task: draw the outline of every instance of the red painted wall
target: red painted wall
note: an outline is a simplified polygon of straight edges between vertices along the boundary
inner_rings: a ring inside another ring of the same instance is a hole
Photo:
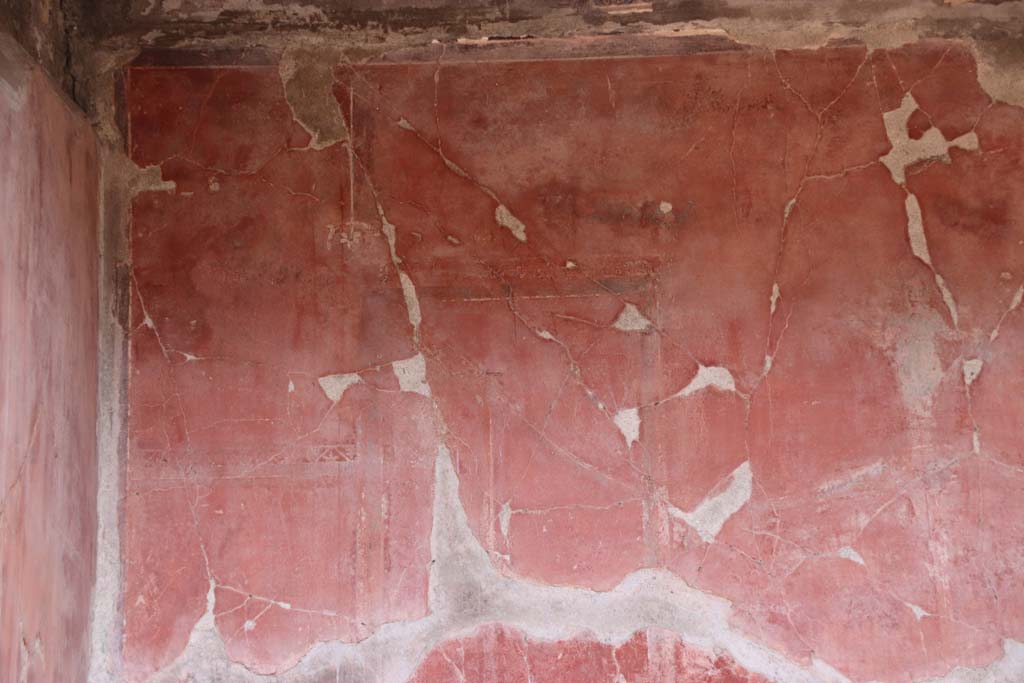
[[[337,68],[320,96],[345,119],[348,135],[334,143],[316,139],[295,119],[278,66],[137,66],[129,71],[131,157],[140,165],[158,165],[177,189],[136,196],[131,230],[134,285],[125,564],[125,662],[132,681],[163,667],[184,676],[212,662],[189,635],[214,634],[221,655],[258,673],[291,672],[317,642],[369,642],[391,621],[396,629],[432,628],[452,608],[467,620],[432,639],[403,679],[392,659],[411,655],[393,646],[367,666],[390,681],[762,681],[826,678],[822,662],[852,679],[907,682],[1002,658],[1009,639],[1024,640],[1024,117],[1020,109],[992,101],[976,82],[975,64],[963,46],[934,42],[872,52],[856,44],[811,51],[747,50],[587,59],[520,59],[514,48],[437,50],[425,58]],[[436,586],[460,579],[439,555],[464,514],[492,593],[446,593]],[[434,503],[449,452],[458,478],[460,513],[445,517]],[[701,624],[718,623],[704,600],[728,599],[727,627],[702,635]],[[667,635],[653,627],[683,624],[687,608],[708,617]],[[650,574],[685,582],[689,589],[656,589]],[[631,612],[648,597],[669,611]]]
[[[86,680],[89,606],[94,571],[96,471],[97,263],[98,172],[96,144],[90,125],[61,98],[50,82],[5,42],[0,44],[0,345],[0,683],[78,683]]]

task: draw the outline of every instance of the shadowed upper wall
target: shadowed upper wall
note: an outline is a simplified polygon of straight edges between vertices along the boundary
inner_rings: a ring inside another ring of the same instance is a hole
[[[86,679],[90,594],[93,585],[96,519],[97,257],[98,163],[93,131],[38,68],[6,37],[0,35],[0,217],[0,439],[0,683],[80,683]]]

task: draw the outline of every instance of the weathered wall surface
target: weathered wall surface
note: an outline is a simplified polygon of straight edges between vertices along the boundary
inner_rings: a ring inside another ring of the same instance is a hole
[[[140,60],[126,74],[130,157],[141,167],[158,166],[167,186],[135,195],[131,224],[130,413],[124,511],[124,663],[126,680],[441,681],[1017,681],[1024,677],[1022,375],[1024,268],[1024,111],[994,100],[979,86],[973,54],[957,42],[931,41],[875,51],[852,43],[813,50],[766,50],[704,40],[648,40],[648,54],[613,55],[602,41],[537,41],[514,46],[438,46],[355,66],[317,52],[233,65]]]
[[[113,12],[113,4],[102,0],[0,0],[0,32],[9,33],[64,92],[84,108],[87,101],[78,81],[81,76],[81,57],[101,32],[100,25],[107,26],[100,18]]]
[[[0,35],[0,222],[3,246],[0,250],[0,682],[5,683],[60,683],[85,681],[88,650],[89,600],[93,582],[96,521],[96,389],[98,164],[94,138],[87,122],[67,104],[41,70],[31,66],[13,42]]]

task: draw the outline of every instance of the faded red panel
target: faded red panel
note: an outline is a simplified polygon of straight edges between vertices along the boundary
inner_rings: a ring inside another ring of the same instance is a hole
[[[97,478],[96,437],[98,228],[99,165],[95,138],[87,120],[68,106],[63,96],[9,41],[0,46],[3,69],[0,106],[0,234],[4,237],[0,257],[0,682],[60,683],[86,680],[89,654],[90,598],[94,582]]]
[[[533,638],[514,629],[500,625],[488,625],[479,629],[471,636],[441,644],[424,659],[410,683],[438,683],[476,681],[519,683],[651,683],[675,681],[681,683],[767,683],[767,679],[744,670],[726,655],[713,655],[692,647],[673,635],[656,630],[639,631],[622,645],[611,645],[593,639],[585,634],[570,640],[547,641]]]
[[[134,68],[130,77],[133,148],[138,163],[161,162],[162,176],[176,185],[172,191],[140,193],[132,207],[133,314],[125,558],[125,647],[128,678],[140,680],[181,653],[193,625],[205,609],[211,580],[215,586],[213,612],[229,656],[257,671],[272,672],[292,666],[314,643],[326,639],[359,640],[386,622],[417,618],[425,614],[434,459],[439,445],[437,416],[427,396],[401,391],[391,363],[417,355],[409,315],[386,238],[377,226],[353,220],[358,197],[349,186],[355,164],[343,143],[318,151],[304,148],[310,137],[293,121],[276,67],[216,68],[193,120],[165,115],[156,93],[188,99],[204,69]]]

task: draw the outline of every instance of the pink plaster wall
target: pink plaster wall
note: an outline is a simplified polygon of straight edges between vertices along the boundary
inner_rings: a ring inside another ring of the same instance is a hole
[[[0,41],[0,683],[75,683],[85,680],[88,646],[89,601],[94,572],[96,471],[97,251],[98,166],[95,139],[87,122],[65,102],[42,73],[26,65],[17,51]]]

